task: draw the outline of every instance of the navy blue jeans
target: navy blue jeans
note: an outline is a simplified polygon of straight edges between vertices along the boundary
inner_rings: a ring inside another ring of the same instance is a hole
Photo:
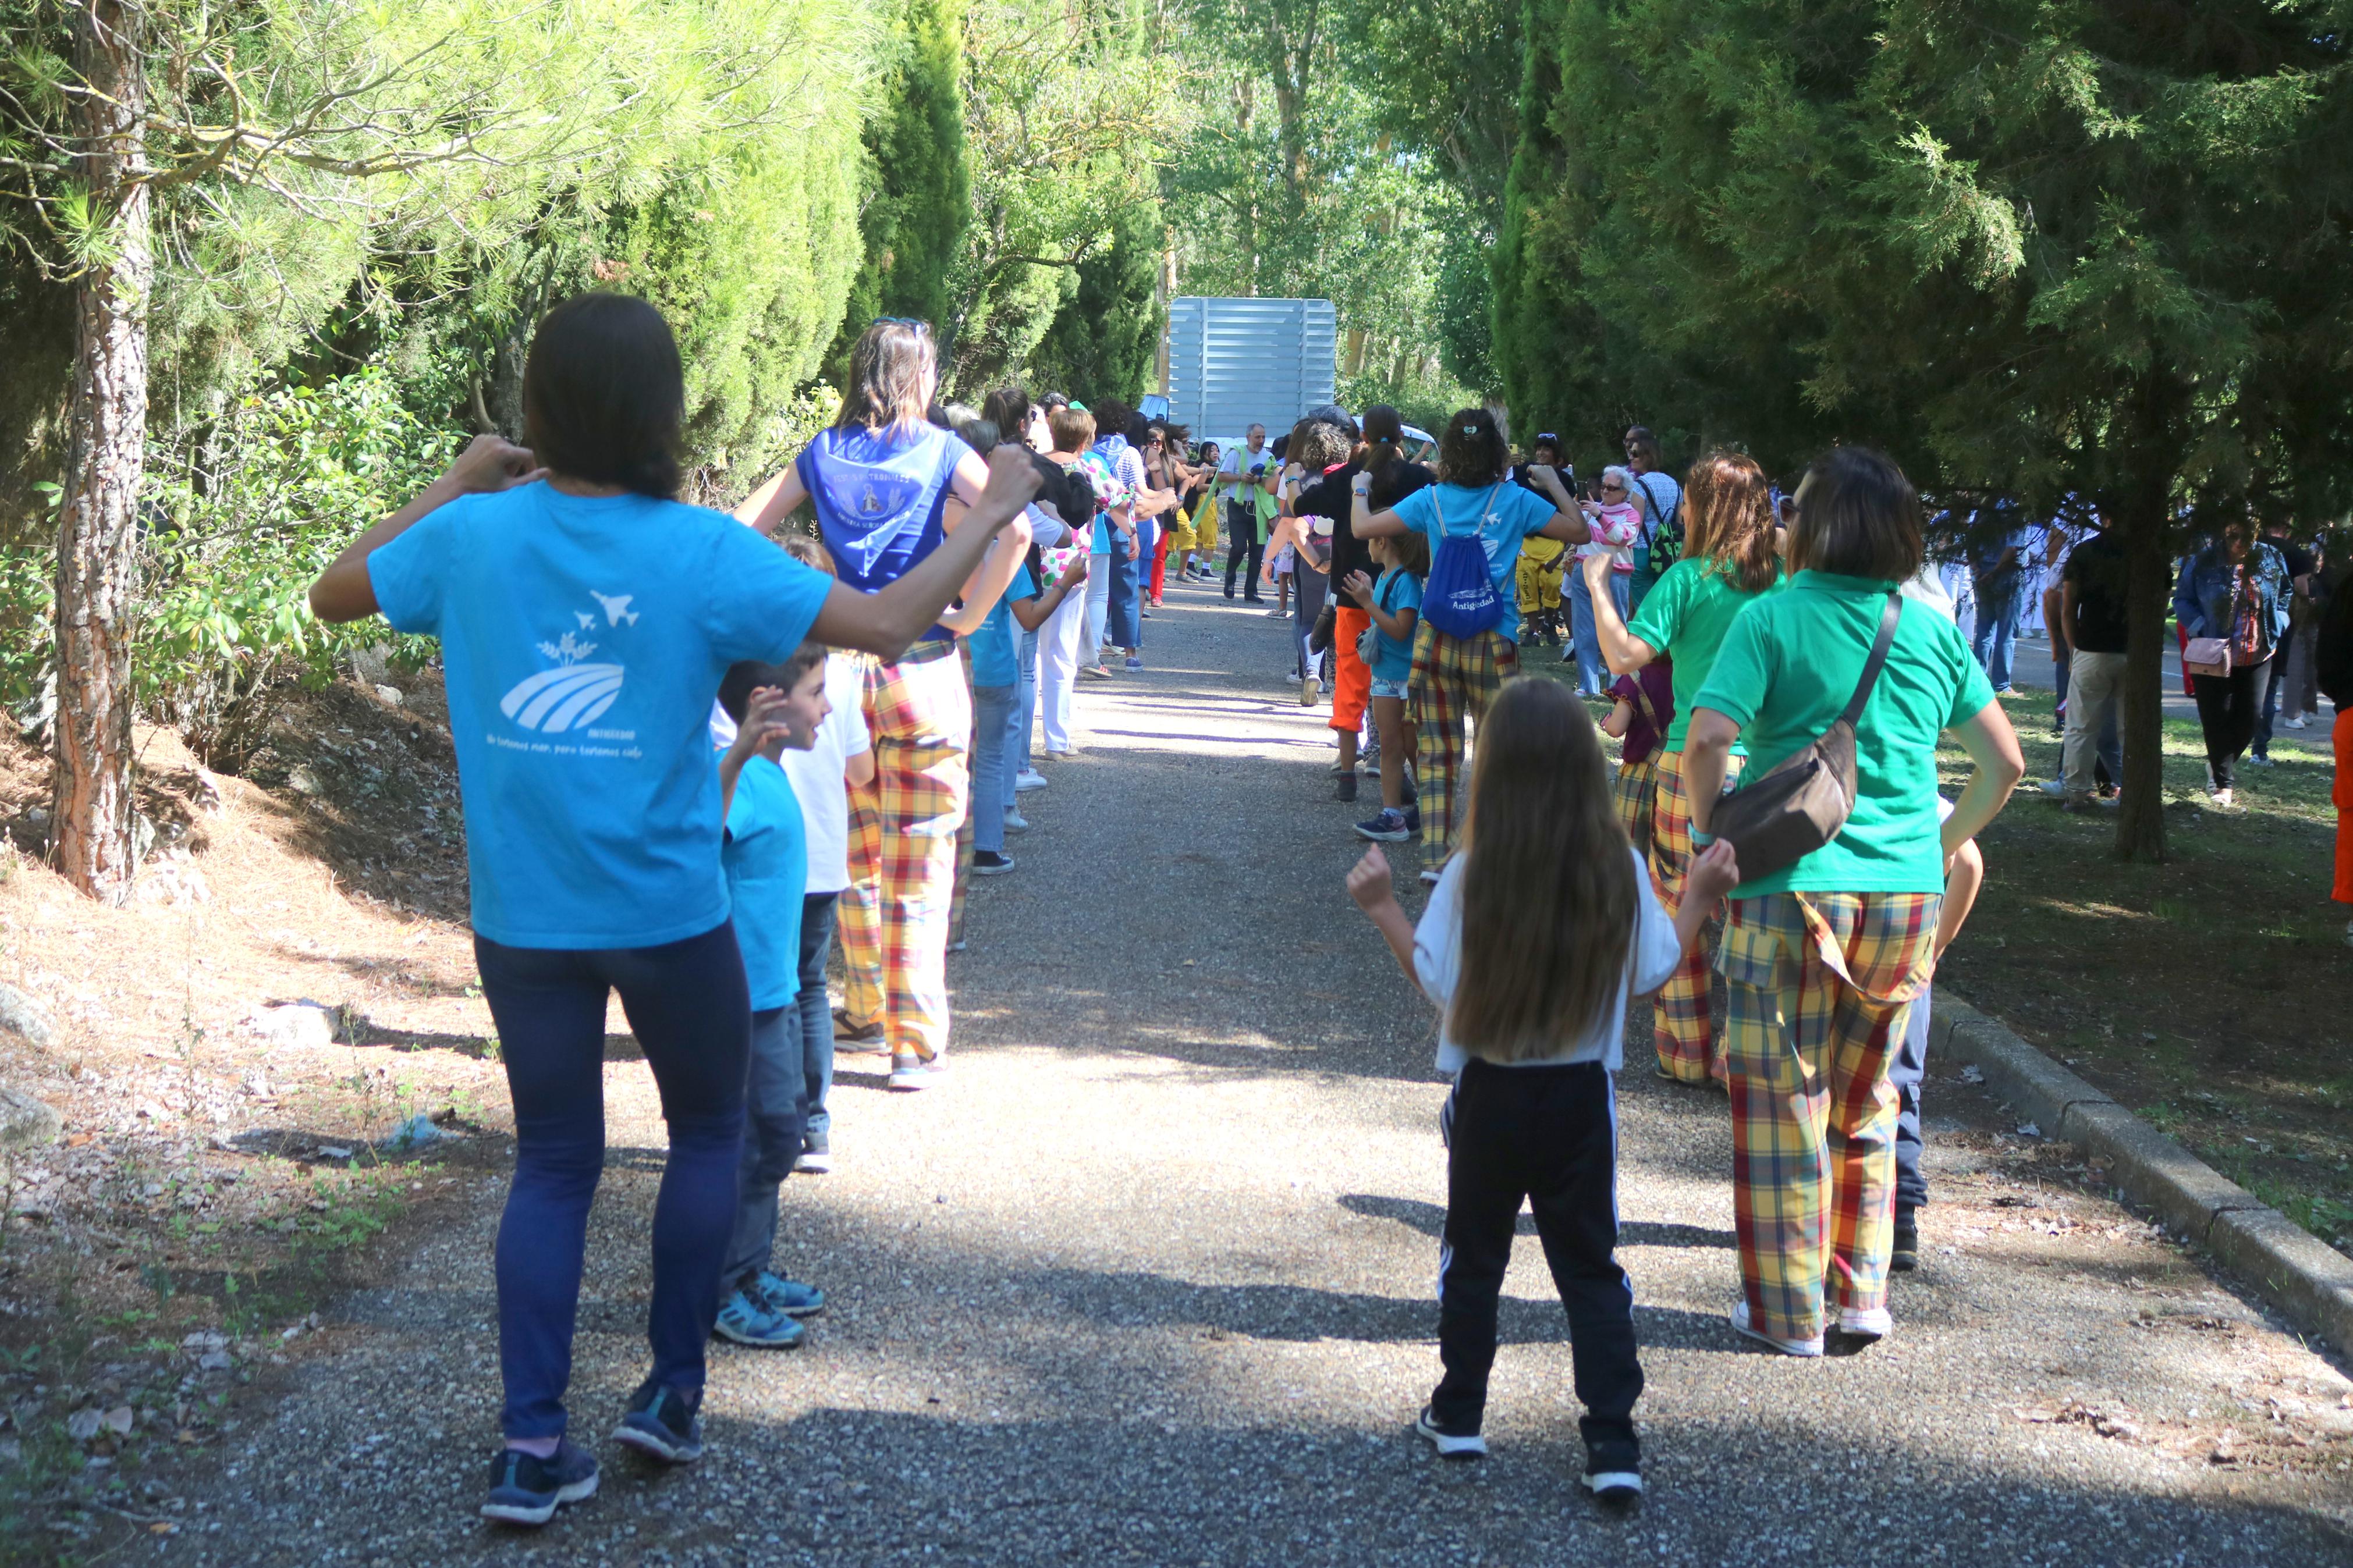
[[[1899,1096],[1899,1118],[1894,1147],[1896,1165],[1894,1211],[1899,1219],[1909,1218],[1917,1208],[1926,1205],[1929,1194],[1920,1164],[1924,1143],[1921,1121],[1921,1093],[1931,1016],[1931,994],[1925,989],[1911,1005],[1906,1032],[1889,1065],[1889,1079]]]
[[[652,1287],[648,1322],[653,1380],[699,1404],[721,1270],[733,1226],[751,1016],[747,985],[732,921],[693,938],[646,949],[581,951],[512,948],[476,935],[477,964],[498,1035],[515,1113],[517,1163],[495,1247],[505,1436],[533,1439],[563,1435],[587,1218],[605,1158],[603,1068],[607,993],[618,991],[626,1016],[653,1073],[670,1139],[651,1229]]]
[[[802,1056],[807,1083],[807,1107],[805,1131],[808,1136],[823,1137],[829,1133],[830,1119],[828,1104],[834,1068],[834,1033],[826,980],[827,962],[834,927],[838,893],[828,892],[804,895],[798,960],[799,994],[795,1004],[800,1011]]]
[[[749,1284],[771,1265],[780,1210],[780,1187],[802,1152],[807,1104],[807,1083],[803,1060],[800,1010],[796,1002],[754,1013],[734,1224],[720,1280],[721,1296]]]

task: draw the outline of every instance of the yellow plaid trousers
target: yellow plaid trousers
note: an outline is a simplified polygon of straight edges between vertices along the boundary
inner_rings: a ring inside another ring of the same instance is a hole
[[[1415,768],[1424,868],[1438,868],[1451,853],[1458,838],[1457,803],[1461,794],[1461,772],[1469,752],[1464,723],[1476,730],[1506,678],[1517,674],[1517,646],[1492,630],[1463,640],[1443,634],[1424,619],[1416,627],[1410,668],[1407,709],[1418,726]]]
[[[872,742],[876,773],[871,785],[850,790],[849,885],[837,903],[845,968],[844,1011],[852,1023],[881,1022],[891,1052],[930,1058],[944,1051],[950,1032],[945,956],[956,877],[957,840],[968,807],[971,702],[961,663],[952,643],[926,640],[894,665],[864,659],[864,710]]]
[[[1715,958],[1715,937],[1704,931],[1654,999],[1653,1046],[1662,1072],[1681,1081],[1694,1085],[1725,1078],[1725,1044],[1714,1025],[1709,978]],[[1671,918],[1678,911],[1693,852],[1682,752],[1654,752],[1648,854],[1654,882],[1663,908]],[[1727,758],[1726,784],[1737,781],[1745,758]]]
[[[1828,1313],[1884,1307],[1892,1238],[1897,1093],[1888,1081],[1888,1061],[1904,1031],[1912,1002],[1929,984],[1941,894],[1917,892],[1805,892],[1734,899],[1720,952],[1729,994],[1727,1037],[1734,1134],[1734,1196],[1743,1286],[1752,1325],[1770,1336],[1801,1340],[1823,1332]]]

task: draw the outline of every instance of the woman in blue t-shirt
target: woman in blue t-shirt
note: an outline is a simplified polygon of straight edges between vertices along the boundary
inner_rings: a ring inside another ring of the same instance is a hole
[[[1480,722],[1504,678],[1517,672],[1516,566],[1523,539],[1535,534],[1580,544],[1589,538],[1588,524],[1554,468],[1535,465],[1529,472],[1545,494],[1504,481],[1508,448],[1492,414],[1482,408],[1461,410],[1450,418],[1440,442],[1440,483],[1417,490],[1377,513],[1369,507],[1370,474],[1354,478],[1351,527],[1358,540],[1414,531],[1427,535],[1433,556],[1412,658],[1409,710],[1417,727],[1416,764],[1424,881],[1434,885],[1460,830],[1454,808],[1458,773],[1468,750],[1462,724]],[[1451,582],[1446,541],[1451,537],[1484,556],[1491,595],[1473,595],[1477,584]],[[1452,609],[1458,589],[1477,605],[1464,612]]]
[[[717,513],[676,502],[684,383],[675,342],[658,311],[641,300],[594,293],[558,306],[538,327],[523,376],[526,447],[483,435],[424,493],[347,546],[309,591],[313,613],[332,623],[380,613],[398,630],[439,637],[466,822],[476,956],[513,1099],[518,1155],[496,1255],[506,1447],[494,1458],[486,1516],[533,1525],[596,1490],[596,1460],[565,1438],[567,1383],[588,1212],[605,1155],[602,1081],[607,995],[616,990],[657,1082],[670,1135],[652,1237],[651,1372],[630,1400],[616,1438],[674,1462],[698,1457],[704,1360],[732,1221],[750,1029],[749,996],[719,858],[723,814],[705,721],[724,671],[738,660],[780,661],[808,638],[893,658],[934,622],[1005,524],[1011,554],[1027,543],[1018,520],[1037,481],[1018,458],[993,468],[962,532],[922,565],[871,595],[839,586]]]
[[[923,1089],[943,1073],[950,1027],[945,964],[960,827],[968,807],[973,710],[952,631],[935,626],[896,659],[877,662],[865,672],[864,704],[876,763],[873,783],[854,794],[849,886],[837,906],[848,977],[844,1003],[853,1030],[880,1024],[891,1053],[892,1089]],[[873,589],[898,580],[960,531],[965,507],[980,494],[987,468],[960,437],[926,419],[939,379],[933,340],[924,323],[885,319],[871,325],[853,347],[840,413],[787,468],[754,491],[734,514],[762,532],[770,532],[807,500],[847,584]],[[1020,551],[999,551],[962,584],[964,605],[983,614],[1001,596],[1020,563]]]

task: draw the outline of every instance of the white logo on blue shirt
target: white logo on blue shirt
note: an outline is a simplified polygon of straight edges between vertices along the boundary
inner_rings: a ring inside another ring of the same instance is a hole
[[[587,662],[599,646],[566,630],[555,643],[542,641],[535,646],[543,656],[557,661],[557,667],[532,675],[512,688],[501,700],[501,711],[523,728],[553,734],[581,728],[599,719],[617,700],[625,678],[625,667],[616,662]],[[628,607],[635,595],[612,596],[592,593],[606,615],[607,626],[634,625],[641,616]],[[584,631],[594,625],[594,613],[574,612]]]

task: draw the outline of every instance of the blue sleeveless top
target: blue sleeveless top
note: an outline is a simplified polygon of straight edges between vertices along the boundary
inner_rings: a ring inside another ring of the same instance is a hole
[[[893,583],[936,549],[944,538],[943,513],[954,471],[973,448],[952,432],[927,424],[913,427],[890,426],[874,433],[860,426],[827,428],[796,458],[797,472],[815,508],[821,537],[833,556],[843,584],[867,593]]]

